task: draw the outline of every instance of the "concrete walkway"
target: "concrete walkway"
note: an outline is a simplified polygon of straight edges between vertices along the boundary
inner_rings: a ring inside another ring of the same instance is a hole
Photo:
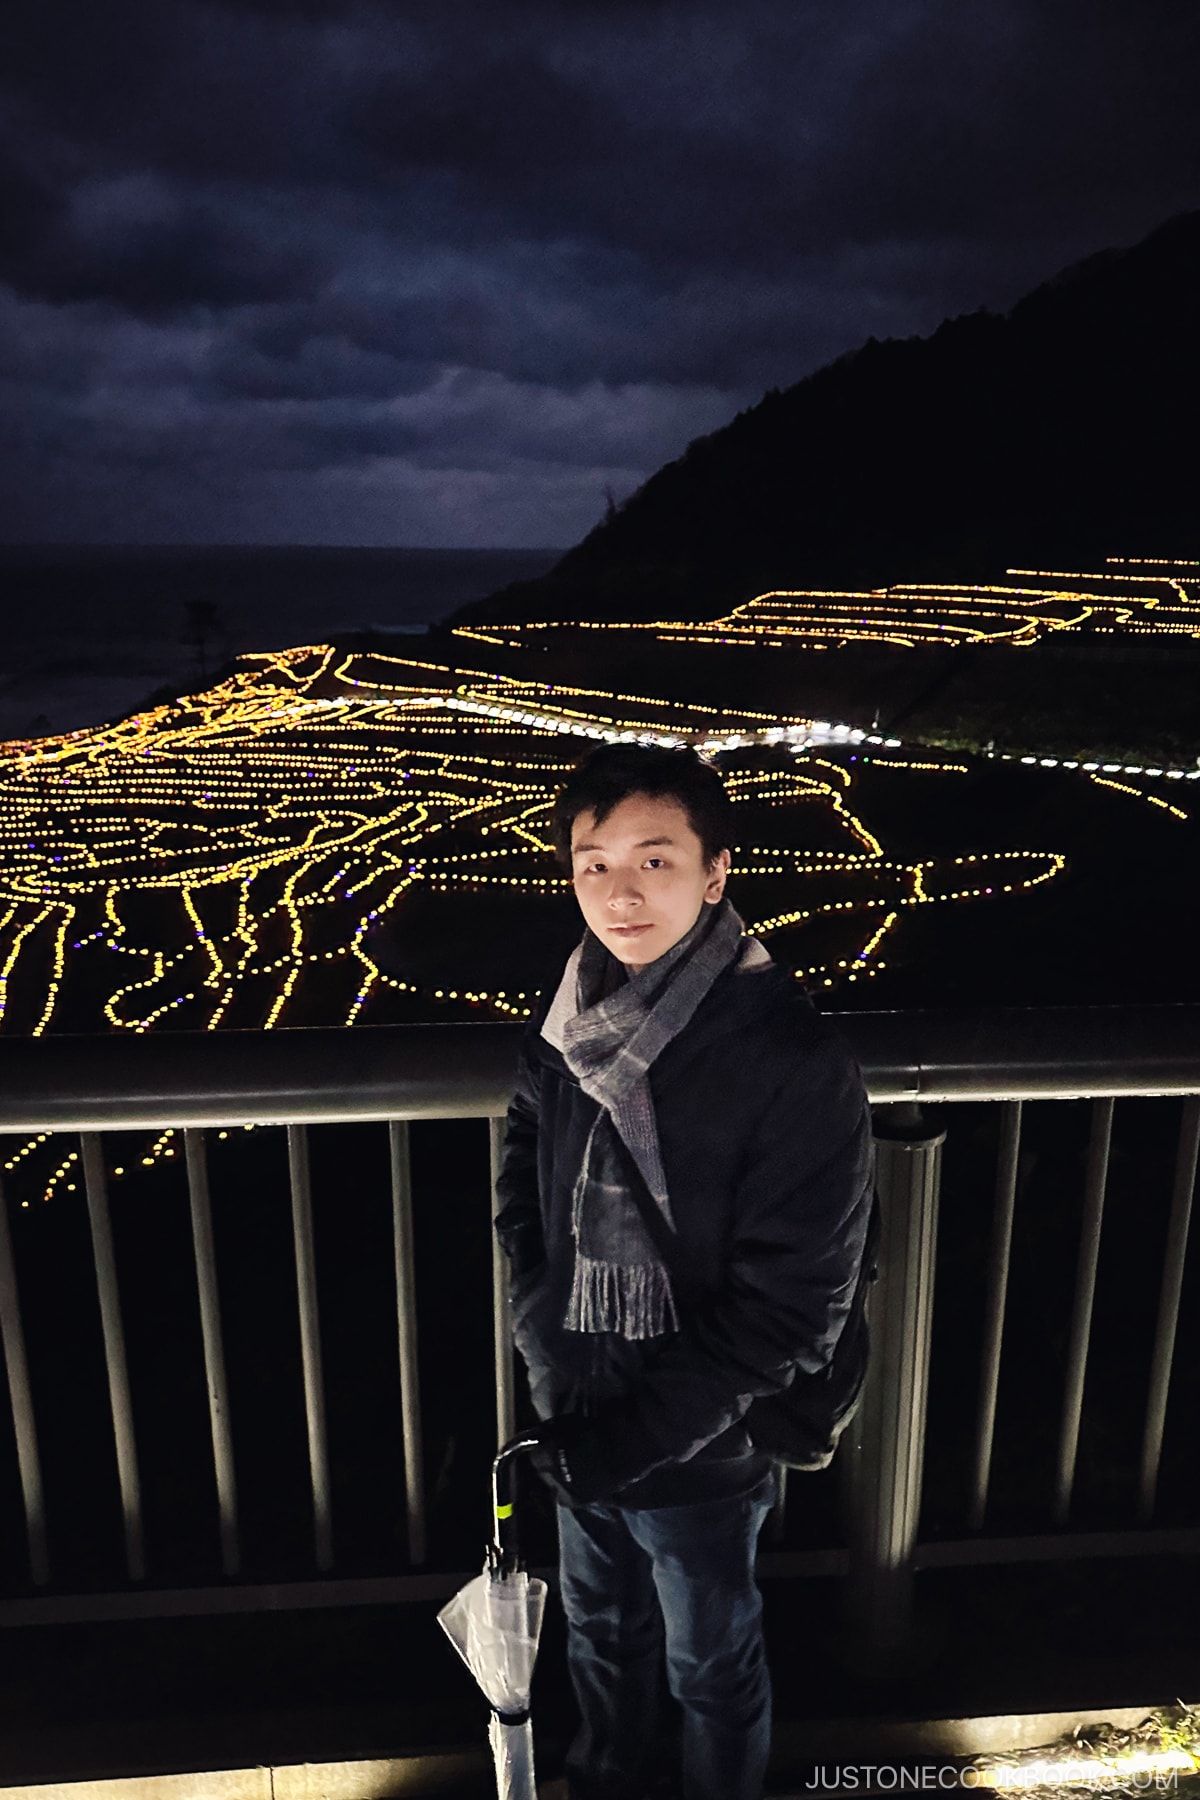
[[[158,1800],[317,1800],[382,1800],[386,1794],[487,1794],[486,1708],[435,1623],[436,1602],[398,1607],[17,1629],[0,1632],[0,1796],[32,1790],[42,1800],[83,1799],[125,1800],[137,1793]],[[776,1695],[775,1792],[806,1792],[822,1765],[914,1760],[922,1763],[1049,1741],[1079,1719],[1134,1719],[1155,1706],[1200,1699],[1200,1566],[1189,1558],[928,1573],[921,1580],[925,1649],[898,1678],[870,1680],[835,1654],[838,1585],[826,1580],[767,1581],[763,1588]],[[536,1677],[534,1712],[543,1777],[556,1776],[572,1721],[561,1621],[552,1601]]]

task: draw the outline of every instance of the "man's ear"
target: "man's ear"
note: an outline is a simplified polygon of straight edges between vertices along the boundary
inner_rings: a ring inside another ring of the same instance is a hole
[[[721,849],[710,867],[709,878],[704,895],[705,903],[715,904],[723,897],[726,881],[731,865],[731,852],[727,849]]]

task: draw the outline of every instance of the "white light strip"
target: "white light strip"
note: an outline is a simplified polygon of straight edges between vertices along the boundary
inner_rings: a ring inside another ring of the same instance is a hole
[[[1180,1748],[1135,1751],[1113,1756],[1105,1755],[1050,1757],[1009,1765],[992,1765],[976,1769],[976,1786],[1009,1792],[1022,1792],[1048,1786],[1058,1788],[1075,1785],[1091,1787],[1126,1785],[1140,1777],[1145,1778],[1140,1785],[1149,1785],[1149,1780],[1181,1774],[1190,1775],[1200,1771],[1200,1765],[1195,1756]]]
[[[987,750],[983,753],[990,759],[1012,761],[1028,766],[1059,767],[1069,770],[1081,769],[1086,772],[1122,773],[1149,778],[1184,779],[1200,779],[1200,766],[1186,769],[1166,766],[1125,765],[1115,762],[1083,761],[1031,754],[1018,755]]]
[[[802,749],[816,743],[883,744],[889,747],[901,747],[900,740],[880,738],[848,724],[819,721],[800,725],[723,733],[662,733],[647,729],[636,731],[582,724],[579,720],[547,712],[530,712],[528,708],[471,700],[458,696],[443,696],[440,703],[449,709],[492,717],[554,732],[613,742],[643,743],[673,748],[690,741],[707,754],[764,744],[786,743],[792,749]]]

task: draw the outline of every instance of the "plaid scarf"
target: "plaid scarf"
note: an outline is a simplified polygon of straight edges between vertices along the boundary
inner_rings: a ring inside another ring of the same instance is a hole
[[[627,970],[628,979],[613,987],[621,967],[590,929],[569,959],[541,1033],[561,1054],[585,1093],[601,1106],[588,1136],[573,1194],[574,1278],[564,1325],[571,1331],[615,1334],[630,1340],[652,1338],[679,1327],[670,1280],[633,1196],[620,1145],[627,1149],[668,1226],[674,1228],[648,1073],[657,1056],[687,1025],[719,975],[735,963],[739,973],[767,966],[771,959],[758,941],[744,937],[744,925],[728,900],[704,908],[694,927],[652,964]]]

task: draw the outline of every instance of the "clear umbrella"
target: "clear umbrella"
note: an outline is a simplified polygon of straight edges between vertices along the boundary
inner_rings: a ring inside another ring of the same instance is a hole
[[[530,1692],[547,1590],[545,1581],[532,1577],[520,1566],[513,1495],[514,1460],[519,1453],[536,1445],[536,1436],[515,1437],[494,1459],[492,1471],[493,1532],[484,1572],[465,1586],[438,1614],[439,1621],[476,1680],[492,1710],[489,1733],[500,1800],[536,1800]]]

